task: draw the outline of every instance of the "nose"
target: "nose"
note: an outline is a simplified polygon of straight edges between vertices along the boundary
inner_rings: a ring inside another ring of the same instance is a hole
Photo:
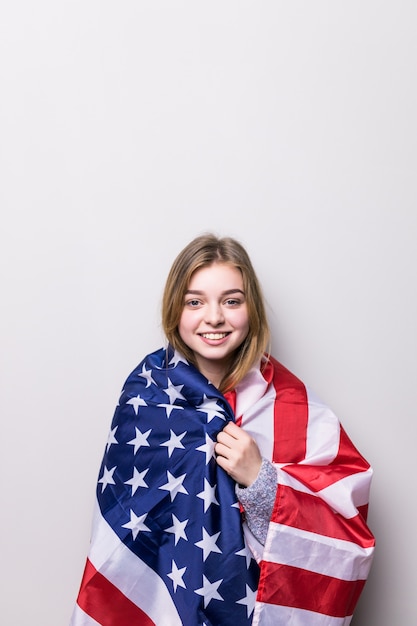
[[[218,326],[224,322],[224,316],[222,308],[218,303],[214,303],[207,306],[205,314],[205,322],[213,326]]]

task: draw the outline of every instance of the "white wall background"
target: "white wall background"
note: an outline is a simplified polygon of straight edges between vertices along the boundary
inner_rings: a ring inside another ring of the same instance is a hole
[[[413,0],[380,1],[200,1],[19,0],[2,4],[0,11],[1,80],[0,114],[1,238],[1,554],[0,583],[2,622],[8,626],[66,626],[76,597],[88,547],[95,482],[115,403],[124,379],[146,352],[160,347],[159,306],[164,280],[174,256],[193,237],[208,229],[239,238],[250,252],[267,296],[274,337],[274,353],[335,409],[351,437],[375,468],[369,519],[379,544],[372,572],[359,605],[353,626],[410,626],[417,623],[416,582],[415,414],[416,410],[417,342],[416,246],[417,6]]]

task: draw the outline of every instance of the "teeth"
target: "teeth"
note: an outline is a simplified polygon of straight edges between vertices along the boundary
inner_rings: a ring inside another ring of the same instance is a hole
[[[216,340],[224,338],[227,334],[228,333],[206,333],[202,334],[203,337],[210,340]]]

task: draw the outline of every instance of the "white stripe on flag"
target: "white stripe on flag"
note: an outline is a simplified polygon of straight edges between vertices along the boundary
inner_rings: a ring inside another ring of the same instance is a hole
[[[244,413],[242,421],[242,428],[255,439],[258,446],[263,457],[269,459],[273,459],[274,439],[274,402],[276,395],[275,387],[271,385],[262,398]],[[239,403],[239,395],[237,395],[237,406]],[[239,417],[238,407],[236,412]]]
[[[291,467],[291,464],[276,464],[275,465],[278,471],[278,483],[292,488],[297,491],[309,494],[315,495],[317,494],[302,483],[296,478],[285,472],[285,466],[288,465]]]
[[[301,609],[256,602],[252,626],[349,626],[353,616],[339,618]]]
[[[353,581],[366,579],[370,568],[370,561],[369,556],[373,553],[373,548],[361,548],[356,544],[350,542],[271,522],[269,529],[267,543],[265,547],[263,556],[264,560],[296,567],[304,569],[343,580]]]
[[[307,389],[308,407],[308,420],[306,450],[306,458],[309,461],[303,461],[315,465],[325,465],[331,462],[338,455],[339,443],[340,423],[332,411],[320,401],[310,389]]]
[[[329,486],[323,489],[319,493],[320,497],[339,513],[348,519],[357,516],[357,511],[355,507],[368,504],[369,499],[369,492],[370,480],[374,471],[370,468],[368,470],[349,475]],[[352,496],[356,502],[352,504]]]

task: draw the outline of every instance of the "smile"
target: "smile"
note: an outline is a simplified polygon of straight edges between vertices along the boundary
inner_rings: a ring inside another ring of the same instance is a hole
[[[225,338],[228,334],[229,333],[223,332],[225,333],[205,333],[201,334],[202,337],[209,340],[217,340]]]

